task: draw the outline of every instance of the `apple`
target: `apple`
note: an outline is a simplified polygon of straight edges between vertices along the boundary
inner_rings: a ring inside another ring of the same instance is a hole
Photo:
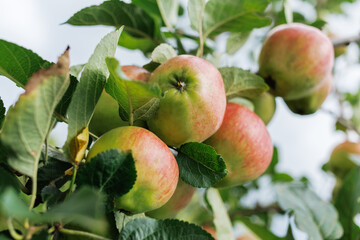
[[[359,165],[360,153],[360,142],[355,142],[345,141],[334,148],[332,152],[329,160],[326,164],[326,169],[327,169],[333,173],[337,177],[341,179],[342,179],[354,168]]]
[[[332,70],[334,62],[334,49],[332,44],[328,37],[317,28],[298,23],[292,23],[277,26],[270,31],[263,44],[259,58],[259,74],[263,77],[270,87],[273,94],[282,97],[287,100],[292,100],[304,97],[314,91],[325,78]]]
[[[154,218],[161,219],[170,218],[174,218],[180,210],[181,210],[188,205],[192,198],[195,192],[196,188],[184,182],[180,179],[179,180],[176,189],[173,195],[167,203],[161,207],[152,211],[148,212],[147,211],[147,216]]]
[[[254,106],[254,112],[262,119],[266,126],[269,122],[270,122],[273,117],[276,110],[276,104],[275,97],[268,92],[264,92],[264,93],[257,97],[251,100]]]
[[[212,237],[216,240],[217,240],[216,232],[215,229],[210,226],[205,225],[201,227],[210,234],[211,234]]]
[[[325,82],[324,82],[313,92],[309,95],[305,97],[299,99],[293,100],[285,100],[285,102],[291,111],[297,114],[304,115],[312,114],[316,112],[321,106],[331,91],[332,89],[332,75],[330,74],[326,77]]]
[[[129,124],[121,119],[119,115],[119,109],[118,102],[104,90],[103,91],[95,108],[94,113],[89,125],[89,130],[96,135],[100,136],[106,132],[117,127],[128,126]],[[132,80],[136,80],[145,82],[149,79],[150,73],[145,69],[141,67],[133,65],[125,65],[121,67],[123,72],[128,78]],[[138,126],[145,127],[145,122],[141,121],[136,121],[133,125]]]
[[[88,153],[87,160],[89,161],[98,154],[104,151],[112,149],[118,149],[122,151],[131,151],[133,157],[135,162],[135,166],[137,173],[137,179],[132,189],[126,194],[115,199],[115,209],[124,210],[134,214],[150,211],[160,207],[166,203],[172,196],[177,186],[179,171],[177,163],[174,156],[165,143],[162,142],[156,135],[144,128],[133,126],[114,128],[101,136],[95,143]]]
[[[149,81],[151,83],[157,83],[165,95],[161,99],[159,108],[154,118],[147,122],[149,129],[162,139],[167,144],[173,146],[178,147],[187,142],[202,142],[216,132],[220,126],[223,119],[226,106],[226,99],[223,81],[220,73],[215,66],[205,60],[194,56],[186,55],[181,55],[170,59],[158,67],[151,75]]]
[[[264,123],[256,114],[246,107],[242,105],[234,103],[228,103],[226,109],[225,115],[221,126],[216,133],[203,143],[213,146],[217,153],[222,156],[227,166],[228,174],[219,183],[215,184],[215,187],[230,187],[239,185],[255,179],[261,175],[268,167],[272,159],[273,149],[272,141]]]

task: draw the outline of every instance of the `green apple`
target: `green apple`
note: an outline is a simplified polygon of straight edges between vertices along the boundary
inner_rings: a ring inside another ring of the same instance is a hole
[[[117,127],[128,126],[129,124],[121,119],[119,115],[119,109],[118,102],[114,99],[104,90],[101,95],[99,100],[95,108],[94,113],[89,125],[89,130],[96,135],[100,136],[106,132]],[[141,67],[133,65],[125,65],[121,67],[123,72],[129,79],[134,80],[142,81],[146,82],[149,78],[150,74],[147,70]],[[137,126],[145,127],[146,123],[141,121],[137,121],[133,124]]]
[[[202,142],[216,132],[220,126],[223,119],[226,106],[226,99],[223,80],[221,75],[217,68],[207,61],[197,57],[188,55],[181,55],[170,59],[158,67],[150,76],[149,82],[158,84],[165,95],[160,101],[160,105],[155,117],[147,122],[149,129],[157,135],[167,144],[173,146],[178,147],[187,142]]]
[[[271,94],[268,92],[264,92],[264,93],[257,97],[251,100],[253,102],[254,108],[254,112],[262,119],[266,126],[269,122],[270,122],[273,117],[276,110],[276,104],[275,97]]]
[[[360,142],[355,142],[345,141],[334,148],[332,152],[329,160],[326,164],[326,169],[332,172],[337,177],[341,179],[343,179],[351,170],[359,165],[360,153]]]
[[[124,195],[115,199],[115,209],[124,210],[134,214],[153,210],[158,208],[165,204],[172,196],[177,186],[179,171],[177,163],[174,156],[165,143],[162,142],[156,135],[144,128],[132,126],[114,128],[101,136],[95,143],[88,153],[87,160],[89,161],[98,154],[104,151],[112,149],[118,149],[124,151],[131,151],[133,157],[135,162],[135,166],[137,173],[136,181],[132,189]]]
[[[147,211],[147,216],[154,218],[161,219],[170,218],[174,218],[180,210],[181,210],[188,205],[192,198],[196,189],[192,186],[184,182],[180,179],[179,178],[178,184],[175,191],[173,195],[167,203],[161,207],[152,211],[148,212]]]
[[[321,106],[331,91],[332,87],[332,74],[328,75],[324,82],[313,92],[308,96],[299,99],[293,100],[285,100],[285,102],[291,111],[297,114],[304,115],[312,114],[316,112]]]
[[[332,71],[334,60],[334,49],[332,44],[328,37],[317,28],[298,23],[290,23],[292,24],[279,25],[270,31],[263,44],[259,58],[259,74],[263,77],[270,87],[273,94],[282,97],[287,100],[292,100],[302,98],[309,94],[317,88],[325,78]]]
[[[228,172],[226,177],[214,186],[216,187],[230,187],[239,185],[255,179],[261,175],[268,167],[272,159],[273,149],[272,141],[264,123],[256,114],[246,107],[242,105],[234,103],[228,103],[227,106],[224,119],[220,128],[216,133],[203,143],[213,146],[217,153],[222,156],[226,164]]]

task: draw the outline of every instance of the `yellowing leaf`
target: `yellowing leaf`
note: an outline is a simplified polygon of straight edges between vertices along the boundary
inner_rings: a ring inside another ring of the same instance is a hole
[[[87,126],[81,130],[73,140],[71,145],[69,146],[70,150],[71,157],[71,161],[76,162],[74,163],[79,164],[83,158],[85,154],[85,151],[89,141],[89,131]]]

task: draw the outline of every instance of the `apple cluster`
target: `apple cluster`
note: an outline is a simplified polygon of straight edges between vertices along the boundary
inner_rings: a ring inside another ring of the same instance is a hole
[[[148,215],[159,218],[172,217],[191,200],[195,188],[179,179],[179,169],[175,158],[169,147],[178,148],[185,143],[194,142],[203,142],[213,147],[223,158],[227,166],[228,175],[213,187],[230,187],[242,184],[258,177],[263,173],[270,163],[272,156],[273,148],[271,139],[264,123],[256,114],[243,105],[232,103],[227,103],[223,79],[218,69],[207,61],[201,58],[189,55],[181,55],[172,58],[160,65],[151,74],[141,67],[133,66],[122,66],[123,73],[131,80],[147,82],[149,84],[157,84],[163,93],[156,115],[146,122],[137,120],[132,127],[119,117],[118,104],[107,92],[103,92],[97,105],[91,122],[89,126],[90,131],[101,136],[90,150],[87,157],[88,161],[101,152],[115,148],[125,151],[131,151],[134,159],[137,172],[137,179],[132,189],[126,194],[114,200],[115,208],[133,213],[148,212]]]

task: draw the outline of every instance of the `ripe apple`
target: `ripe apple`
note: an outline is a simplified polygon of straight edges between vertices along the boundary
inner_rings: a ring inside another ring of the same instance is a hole
[[[273,94],[282,97],[287,100],[292,100],[304,97],[312,92],[324,79],[332,71],[334,60],[334,51],[332,43],[326,35],[322,33],[319,29],[299,23],[293,23],[291,24],[279,25],[270,31],[263,44],[259,59],[259,74],[263,77],[270,87]]]
[[[332,87],[332,75],[330,74],[326,77],[325,82],[324,82],[313,92],[309,95],[305,97],[299,99],[293,100],[286,100],[285,102],[291,111],[297,114],[304,115],[312,114],[316,112],[321,106],[331,91]]]
[[[220,126],[223,119],[226,106],[226,99],[223,81],[220,73],[215,66],[200,58],[188,55],[181,55],[170,59],[158,67],[150,76],[149,82],[159,84],[164,95],[160,102],[160,107],[155,117],[147,122],[149,129],[161,138],[166,144],[177,147],[187,142],[202,142],[216,132]]]
[[[270,122],[274,115],[276,108],[276,104],[275,97],[268,92],[264,92],[264,93],[257,97],[251,100],[253,102],[254,106],[254,112],[262,119],[266,126],[269,122]]]
[[[228,174],[225,178],[215,185],[215,187],[229,187],[239,185],[257,178],[266,170],[272,159],[273,149],[272,141],[264,123],[257,115],[246,107],[242,105],[228,102],[223,122],[219,130],[212,136],[204,142],[204,143],[214,147],[218,154],[222,155],[227,167]]]
[[[174,218],[180,210],[181,210],[188,205],[192,198],[196,189],[197,188],[195,188],[179,179],[176,189],[173,195],[167,203],[161,207],[152,211],[148,212],[147,211],[147,216],[154,218],[161,219],[170,218]]]
[[[162,206],[171,198],[177,186],[179,171],[177,163],[174,156],[165,143],[164,143],[153,133],[141,127],[129,126],[112,129],[101,136],[95,143],[88,153],[87,160],[89,161],[98,154],[104,151],[116,148],[123,151],[131,151],[133,157],[135,162],[135,166],[137,173],[137,179],[132,189],[124,195],[115,199],[115,208],[121,210],[125,210],[134,214],[153,210]]]
[[[128,126],[129,124],[121,119],[119,115],[119,109],[118,102],[104,90],[103,91],[95,108],[94,113],[89,125],[89,130],[96,135],[100,136],[106,132],[114,128],[124,126]],[[145,82],[149,79],[150,73],[145,69],[141,67],[133,65],[125,65],[121,67],[123,72],[128,78],[132,80],[136,80]],[[133,125],[144,127],[146,123],[141,121],[136,121]]]
[[[329,160],[327,164],[326,163],[326,168],[330,171],[334,173],[335,176],[341,179],[342,179],[354,168],[359,165],[360,153],[360,142],[355,142],[345,141],[334,148],[332,152]]]
[[[216,240],[217,240],[216,232],[214,228],[210,226],[204,225],[206,226],[202,226],[202,228],[210,234],[211,234],[212,237]]]

